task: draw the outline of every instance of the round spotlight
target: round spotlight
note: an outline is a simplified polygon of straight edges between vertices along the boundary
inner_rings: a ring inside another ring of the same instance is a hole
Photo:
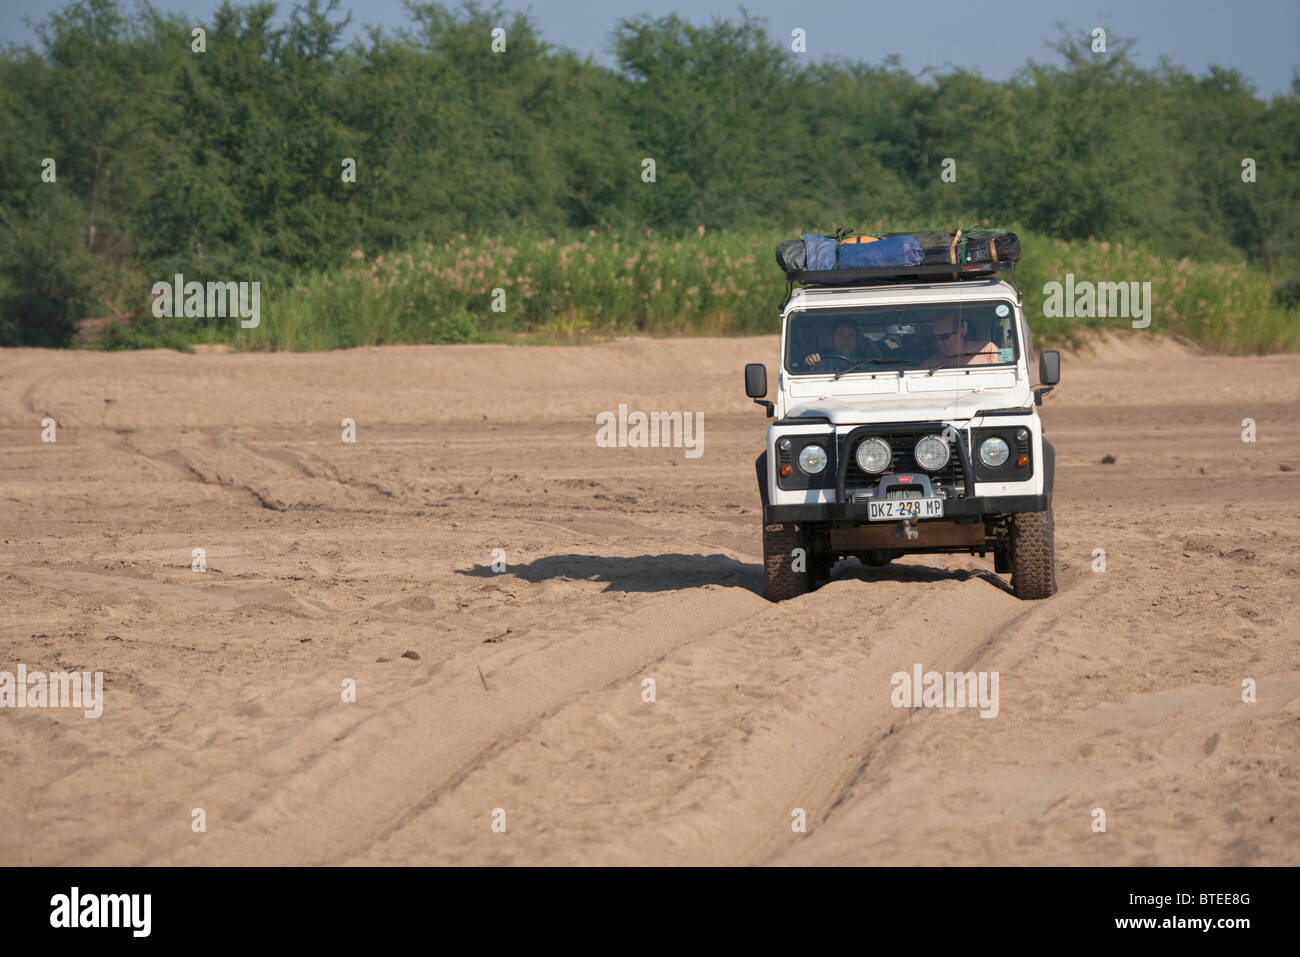
[[[874,437],[864,440],[858,447],[856,453],[856,459],[859,466],[863,471],[872,474],[877,474],[885,471],[890,465],[893,455],[890,444],[880,438]]]
[[[914,456],[918,464],[923,468],[929,471],[936,471],[943,468],[948,462],[950,458],[950,450],[947,442],[938,435],[928,435],[921,438],[917,443],[914,449]]]

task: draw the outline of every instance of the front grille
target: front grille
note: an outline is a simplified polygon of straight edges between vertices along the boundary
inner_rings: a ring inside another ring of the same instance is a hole
[[[867,435],[856,437],[846,451],[848,463],[845,480],[846,489],[877,486],[881,475],[892,473],[915,473],[929,475],[933,481],[940,481],[945,489],[957,488],[964,493],[966,481],[959,452],[954,443],[949,441],[950,455],[949,463],[937,472],[929,472],[918,465],[913,456],[913,450],[917,441],[925,435],[942,435],[942,428],[929,427],[917,430],[899,430],[875,436]],[[874,475],[864,472],[858,465],[856,459],[857,447],[861,442],[874,437],[882,438],[889,442],[893,453],[890,466],[882,473]],[[966,432],[961,431],[961,440],[966,442]]]
[[[891,489],[886,492],[885,498],[888,500],[897,499],[918,499],[923,497],[922,489],[918,488],[900,489]]]

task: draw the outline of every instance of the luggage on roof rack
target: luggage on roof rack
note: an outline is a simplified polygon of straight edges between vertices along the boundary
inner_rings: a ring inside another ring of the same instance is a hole
[[[924,259],[923,247],[915,236],[908,234],[897,234],[869,244],[843,244],[839,251],[836,266],[837,270],[888,268],[902,268],[920,265]]]
[[[991,262],[1018,261],[1020,257],[1020,248],[1017,235],[998,229],[981,229],[966,231],[959,229],[954,231],[930,231],[911,234],[921,242],[925,253],[923,263],[928,265],[949,264],[960,265]],[[908,234],[885,234],[889,236]]]
[[[907,233],[887,233],[879,237],[847,235],[852,231],[842,230],[833,236],[805,233],[801,239],[782,242],[776,248],[777,263],[790,281],[802,282],[813,281],[826,284],[845,284],[856,280],[845,278],[831,279],[820,274],[854,271],[892,269],[898,271],[908,271],[920,266],[974,266],[1011,264],[1020,259],[1020,247],[1016,234],[996,229],[979,229],[965,232],[959,229],[954,231],[927,231]],[[796,278],[817,273],[817,280]],[[961,278],[967,272],[963,268],[954,278]]]

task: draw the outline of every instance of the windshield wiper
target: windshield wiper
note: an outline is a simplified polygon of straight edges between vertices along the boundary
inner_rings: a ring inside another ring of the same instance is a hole
[[[880,364],[900,364],[905,363],[905,359],[889,359],[872,357],[858,362],[846,369],[835,374],[834,380],[838,380],[842,375],[850,373],[865,365]]]
[[[984,353],[982,352],[968,352],[953,356],[944,362],[937,366],[927,372],[927,376],[932,376],[935,372],[948,366],[953,361],[960,358],[966,358],[982,354]]]

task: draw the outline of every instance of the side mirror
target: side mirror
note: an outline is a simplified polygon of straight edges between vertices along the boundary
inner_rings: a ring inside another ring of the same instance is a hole
[[[1048,350],[1040,353],[1039,372],[1039,378],[1042,385],[1054,386],[1060,383],[1060,355],[1058,351]]]
[[[758,363],[750,363],[745,366],[745,383],[746,395],[752,399],[754,403],[764,407],[768,418],[774,417],[774,402],[766,399],[767,387],[766,370],[765,365]]]

